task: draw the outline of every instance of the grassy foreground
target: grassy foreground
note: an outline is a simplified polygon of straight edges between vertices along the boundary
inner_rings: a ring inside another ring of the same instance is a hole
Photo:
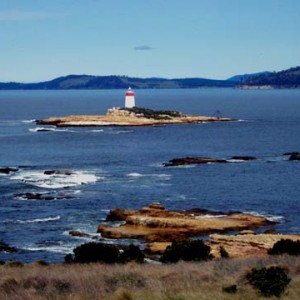
[[[255,257],[240,259],[222,259],[205,262],[192,263],[182,262],[166,265],[155,265],[131,263],[124,265],[84,264],[75,264],[69,265],[65,264],[44,266],[37,264],[30,264],[22,266],[13,266],[8,264],[0,266],[0,299],[28,300],[43,299],[72,299],[76,300],[99,299],[125,300],[136,299],[152,300],[215,299],[264,299],[246,280],[246,273],[253,268],[260,268],[266,266],[282,266],[288,271],[291,281],[281,299],[299,299],[300,291],[300,256],[279,256]],[[237,285],[237,292],[232,294],[223,291],[222,289],[233,284]],[[274,297],[268,299],[278,299]]]

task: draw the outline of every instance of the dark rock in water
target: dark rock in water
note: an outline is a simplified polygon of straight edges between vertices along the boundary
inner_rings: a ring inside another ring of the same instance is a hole
[[[69,230],[69,235],[76,237],[92,237],[91,235],[81,231],[77,230],[71,230],[70,232]]]
[[[10,253],[17,252],[17,248],[7,245],[6,243],[0,242],[0,252],[6,252]]]
[[[164,164],[165,167],[173,166],[177,166],[194,164],[198,164],[217,163],[226,163],[227,161],[222,159],[218,159],[205,157],[187,157],[183,158],[176,158],[171,160],[167,163]]]
[[[282,155],[286,156],[297,155],[300,153],[298,152],[287,152]]]
[[[246,161],[251,160],[255,160],[258,158],[251,156],[233,156],[232,159],[237,160],[244,160]]]
[[[12,172],[17,172],[18,170],[17,168],[7,167],[0,167],[0,173],[3,174],[10,174]]]
[[[45,172],[44,170],[44,175],[65,175],[69,176],[73,174],[73,172],[72,171],[58,170],[46,170]]]
[[[292,152],[289,158],[290,161],[296,161],[300,160],[300,153],[298,152],[294,152],[293,154]]]
[[[62,195],[45,194],[37,193],[33,193],[29,192],[27,193],[15,194],[14,197],[17,198],[22,198],[28,200],[56,200],[67,199],[74,198],[71,196],[62,194]]]

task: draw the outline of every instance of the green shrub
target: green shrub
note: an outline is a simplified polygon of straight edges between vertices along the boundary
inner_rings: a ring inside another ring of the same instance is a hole
[[[257,269],[253,268],[251,272],[248,273],[246,277],[251,285],[258,289],[263,296],[268,297],[273,296],[280,297],[291,280],[287,275],[284,269],[280,267],[273,266],[273,267]]]
[[[133,245],[125,246],[120,250],[118,246],[108,244],[91,242],[91,243],[84,244],[74,249],[74,255],[70,254],[65,256],[65,263],[90,263],[94,262],[111,263],[126,263],[130,261],[134,261],[142,263],[144,260],[144,254],[138,246]]]
[[[130,245],[124,248],[123,247],[123,251],[120,255],[120,262],[126,263],[127,262],[131,261],[135,261],[143,264],[145,256],[138,246],[131,244]]]
[[[210,247],[204,244],[203,240],[194,240],[188,239],[186,240],[179,240],[173,241],[171,245],[167,247],[161,258],[161,262],[168,263],[174,263],[180,260],[189,261],[194,261],[209,260],[214,257],[210,254]]]
[[[105,262],[103,263],[115,263],[119,261],[119,251],[117,247],[113,245],[111,245],[100,243],[91,242],[79,246],[74,249],[74,261],[80,263]]]
[[[287,239],[281,239],[281,240],[275,243],[272,248],[268,250],[268,254],[273,255],[287,254],[292,255],[300,255],[300,241],[294,241]]]

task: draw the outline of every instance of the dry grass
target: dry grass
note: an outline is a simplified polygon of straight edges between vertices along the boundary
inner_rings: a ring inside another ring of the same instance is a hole
[[[270,257],[265,258],[223,259],[200,263],[186,263],[182,262],[170,265],[140,265],[133,263],[125,265],[104,265],[100,264],[74,265],[53,265],[45,266],[38,264],[20,266],[12,265],[6,265],[0,266],[0,299],[7,300],[11,299],[15,300],[58,299],[86,300],[91,299],[128,300],[138,299],[153,300],[215,299],[240,299],[244,300],[263,299],[245,280],[245,274],[254,267],[258,268],[263,266],[280,265],[287,269],[292,280],[282,299],[299,299],[300,291],[300,258],[288,256]],[[237,285],[237,292],[233,294],[223,292],[222,288],[233,284]]]

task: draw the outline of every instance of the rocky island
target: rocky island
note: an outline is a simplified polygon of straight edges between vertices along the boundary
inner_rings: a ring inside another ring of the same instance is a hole
[[[114,108],[108,109],[106,115],[74,115],[63,117],[53,117],[42,120],[37,120],[36,123],[40,125],[53,125],[58,127],[77,126],[83,127],[84,126],[152,126],[174,124],[186,124],[206,122],[214,122],[235,121],[236,119],[217,116],[200,116],[186,115],[176,111],[162,110],[158,111],[145,108],[134,107],[130,108],[126,107],[127,108]]]

